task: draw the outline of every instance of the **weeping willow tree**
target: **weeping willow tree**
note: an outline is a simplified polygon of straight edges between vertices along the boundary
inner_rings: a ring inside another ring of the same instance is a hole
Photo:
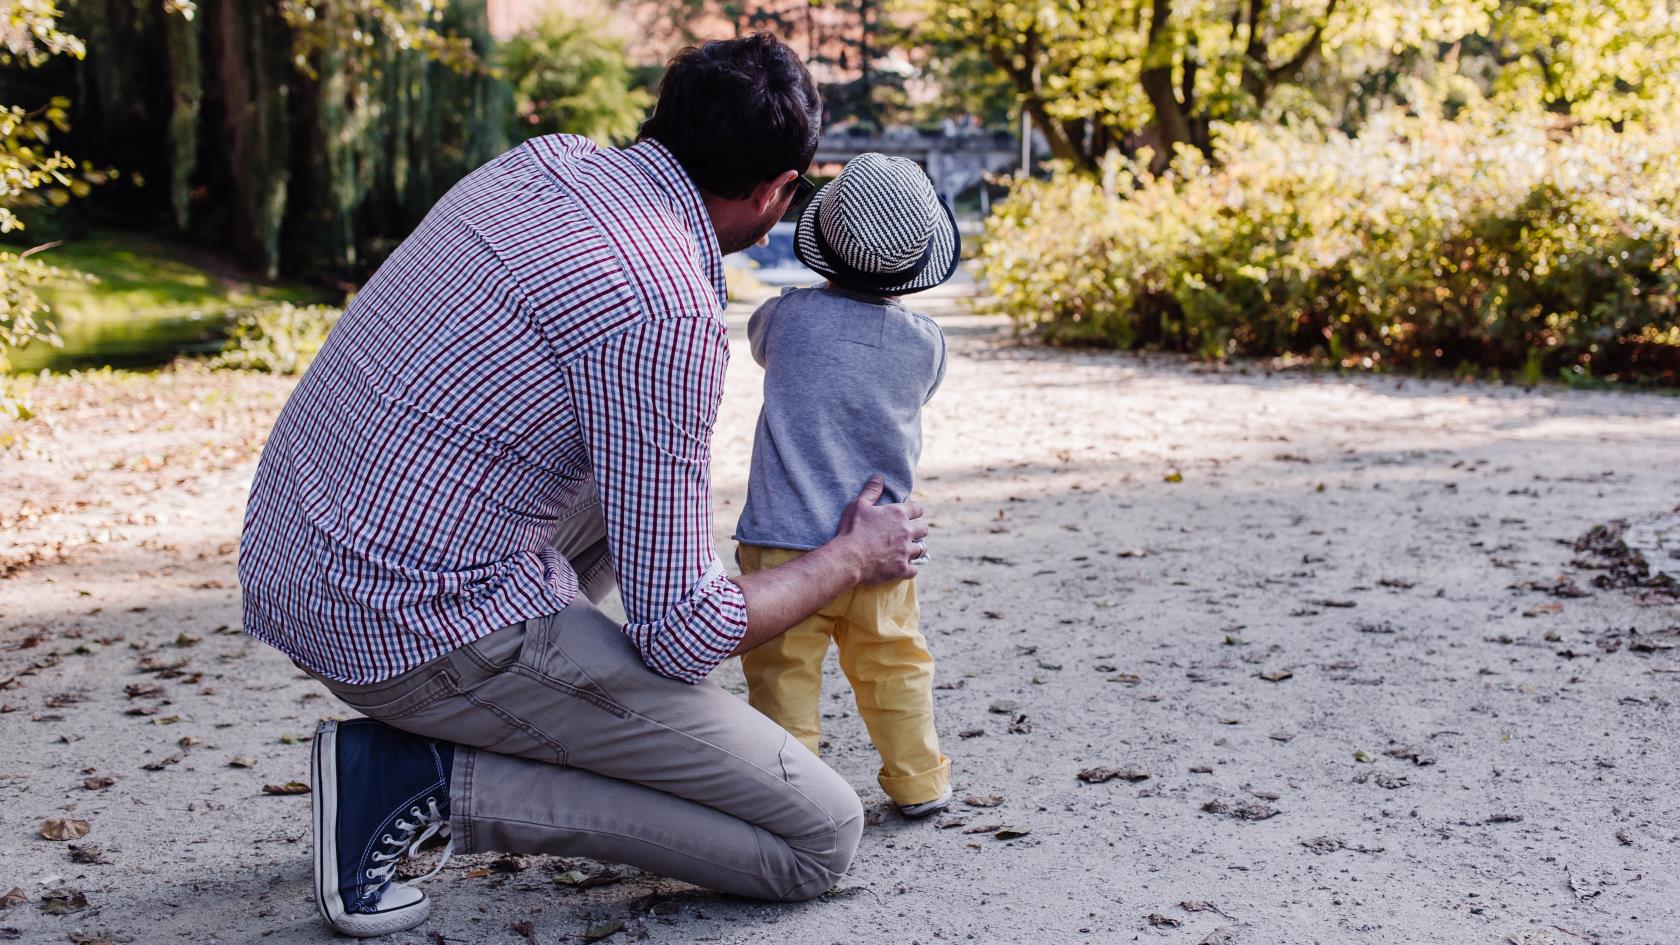
[[[23,99],[70,95],[77,119],[65,145],[86,160],[122,169],[127,175],[88,201],[95,221],[154,222],[201,242],[232,251],[248,266],[267,275],[296,274],[352,279],[377,262],[454,180],[502,149],[510,94],[487,65],[491,43],[484,0],[80,0],[64,19],[86,43],[87,57],[46,69],[0,74],[0,88]]]
[[[301,99],[292,113],[301,144],[292,152],[304,159],[294,165],[294,182],[304,203],[325,209],[313,218],[298,216],[284,220],[289,250],[336,271],[353,271],[381,257],[459,176],[501,151],[510,92],[490,73],[488,20],[484,0],[461,0],[445,5],[357,0],[290,0],[281,7],[294,32],[293,59],[301,76]]]

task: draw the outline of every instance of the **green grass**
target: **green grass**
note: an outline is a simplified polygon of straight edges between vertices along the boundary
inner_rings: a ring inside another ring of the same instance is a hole
[[[228,311],[268,302],[321,302],[323,293],[298,286],[268,285],[246,278],[231,263],[198,249],[138,234],[99,232],[40,253],[37,258],[64,271],[91,275],[95,281],[67,278],[43,287],[42,294],[53,310],[49,319],[65,342],[61,349],[37,343],[9,353],[14,373],[106,365],[155,366],[182,354],[215,352],[221,346]]]

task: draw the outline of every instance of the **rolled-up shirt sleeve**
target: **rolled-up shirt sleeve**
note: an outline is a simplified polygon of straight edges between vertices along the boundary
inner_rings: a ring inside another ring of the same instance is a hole
[[[722,394],[729,353],[727,329],[719,319],[708,315],[644,321],[613,336],[574,362],[568,372],[577,418],[589,452],[628,621],[625,628],[650,670],[687,683],[698,683],[730,655],[745,633],[748,615],[743,594],[724,569],[715,548],[710,493],[710,441]]]

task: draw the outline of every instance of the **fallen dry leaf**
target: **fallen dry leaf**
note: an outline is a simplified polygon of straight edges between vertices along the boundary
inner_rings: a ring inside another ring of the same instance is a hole
[[[1215,905],[1209,902],[1200,900],[1186,900],[1180,902],[1179,906],[1187,912],[1213,912],[1223,914],[1221,910]]]
[[[1405,760],[1410,760],[1417,766],[1428,766],[1436,763],[1436,758],[1432,755],[1415,746],[1406,745],[1386,750],[1384,754],[1390,757]]]
[[[167,767],[178,763],[187,757],[187,752],[185,750],[176,752],[165,758],[142,766],[143,770],[152,771],[160,771]]]
[[[570,886],[581,889],[594,888],[619,882],[624,877],[616,871],[611,869],[603,869],[593,874],[589,874],[574,868],[561,873],[555,876],[554,880],[557,885]]]
[[[1004,798],[1000,795],[992,794],[993,795],[975,796],[969,796],[964,799],[965,804],[972,807],[983,808],[991,808],[999,806],[1004,802]]]
[[[309,784],[295,780],[280,784],[265,784],[262,789],[263,793],[269,795],[296,795],[310,793],[311,789]]]
[[[584,934],[584,941],[598,941],[609,937],[623,930],[624,926],[622,920],[614,918],[605,921],[589,925]]]
[[[102,848],[96,844],[69,844],[71,862],[82,864],[101,865],[109,865],[113,862],[104,854]]]
[[[1136,782],[1149,779],[1152,775],[1148,771],[1136,768],[1120,769],[1104,767],[1096,767],[1080,771],[1077,776],[1080,781],[1095,784],[1118,778],[1131,782]]]
[[[1287,670],[1274,670],[1258,674],[1260,679],[1272,682],[1280,682],[1289,679],[1293,677],[1293,673]]]
[[[1214,800],[1204,803],[1202,810],[1209,813],[1229,816],[1235,819],[1255,821],[1268,819],[1279,814],[1277,810],[1264,803],[1250,802],[1234,805],[1222,801]]]
[[[39,833],[43,838],[54,841],[64,841],[80,839],[90,833],[91,825],[88,821],[61,817],[52,817],[45,820],[40,824]]]
[[[89,903],[85,894],[79,888],[61,887],[43,895],[40,904],[40,910],[45,913],[59,915],[79,912],[88,908]]]
[[[489,864],[489,868],[495,872],[509,874],[521,872],[529,868],[531,862],[526,858],[513,855],[503,855],[498,857]]]

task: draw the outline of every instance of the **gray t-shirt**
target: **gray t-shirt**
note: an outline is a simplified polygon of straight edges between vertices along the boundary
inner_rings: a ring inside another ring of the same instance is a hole
[[[737,542],[809,551],[836,535],[841,515],[873,473],[885,478],[884,505],[908,499],[921,449],[921,408],[941,384],[947,363],[944,336],[934,321],[893,300],[825,287],[787,290],[762,305],[750,318],[748,332],[753,358],[765,368],[764,399],[755,434],[747,501],[734,534]]]

